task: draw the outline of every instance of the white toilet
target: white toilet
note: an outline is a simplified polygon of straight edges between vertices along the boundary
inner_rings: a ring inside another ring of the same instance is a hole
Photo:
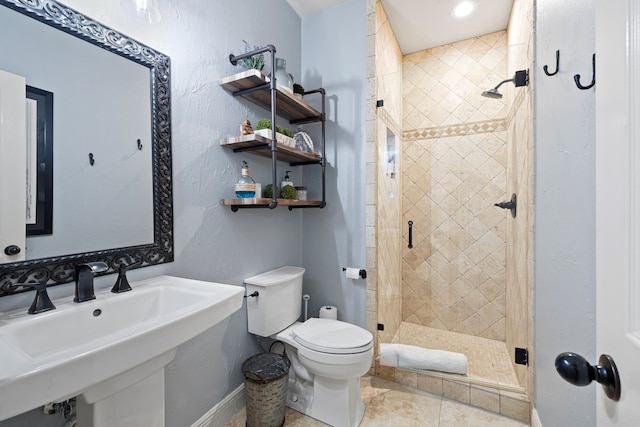
[[[297,267],[286,266],[245,279],[247,295],[258,294],[247,299],[248,329],[250,333],[284,342],[291,366],[287,396],[287,406],[335,427],[356,427],[364,415],[364,406],[360,394],[360,377],[370,370],[373,357],[373,336],[367,330],[345,322],[328,319],[311,318],[303,323],[298,321],[301,314],[302,298],[302,277],[305,269]]]

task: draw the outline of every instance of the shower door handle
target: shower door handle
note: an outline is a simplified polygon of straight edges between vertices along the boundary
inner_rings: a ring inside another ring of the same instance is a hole
[[[411,249],[413,248],[412,241],[412,235],[413,221],[408,221],[408,248]]]

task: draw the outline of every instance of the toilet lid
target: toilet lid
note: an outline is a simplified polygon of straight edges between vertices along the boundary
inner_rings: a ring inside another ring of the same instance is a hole
[[[294,331],[294,338],[296,342],[310,349],[322,352],[335,354],[342,353],[346,354],[363,352],[371,348],[373,337],[370,332],[360,327],[341,321],[329,319],[311,318],[298,327]]]

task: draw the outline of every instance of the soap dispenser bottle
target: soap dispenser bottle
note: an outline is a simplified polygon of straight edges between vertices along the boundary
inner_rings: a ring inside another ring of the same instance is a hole
[[[281,191],[285,186],[294,186],[293,182],[290,180],[289,173],[290,171],[286,171],[284,179],[281,183],[281,188],[280,186]]]
[[[235,185],[235,191],[236,197],[241,198],[251,198],[255,197],[255,193],[256,187],[255,182],[249,175],[249,168],[247,162],[243,160],[243,165],[241,169],[241,176]]]

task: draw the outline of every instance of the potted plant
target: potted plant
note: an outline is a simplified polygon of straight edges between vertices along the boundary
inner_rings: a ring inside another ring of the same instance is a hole
[[[294,148],[295,146],[295,141],[293,138],[293,134],[291,130],[276,124],[276,141],[289,147]],[[255,134],[260,135],[268,139],[272,139],[272,123],[270,119],[262,118],[256,122],[255,130]]]
[[[305,91],[303,87],[299,84],[298,83],[294,83],[293,85],[293,89],[294,95],[301,99],[304,95]]]
[[[248,58],[243,59],[238,61],[238,64],[248,70],[253,69],[260,71],[263,69],[265,64],[264,60],[264,56],[261,52],[260,54],[254,55]],[[260,48],[257,46],[252,46],[247,42],[243,39],[244,47],[244,54]]]

